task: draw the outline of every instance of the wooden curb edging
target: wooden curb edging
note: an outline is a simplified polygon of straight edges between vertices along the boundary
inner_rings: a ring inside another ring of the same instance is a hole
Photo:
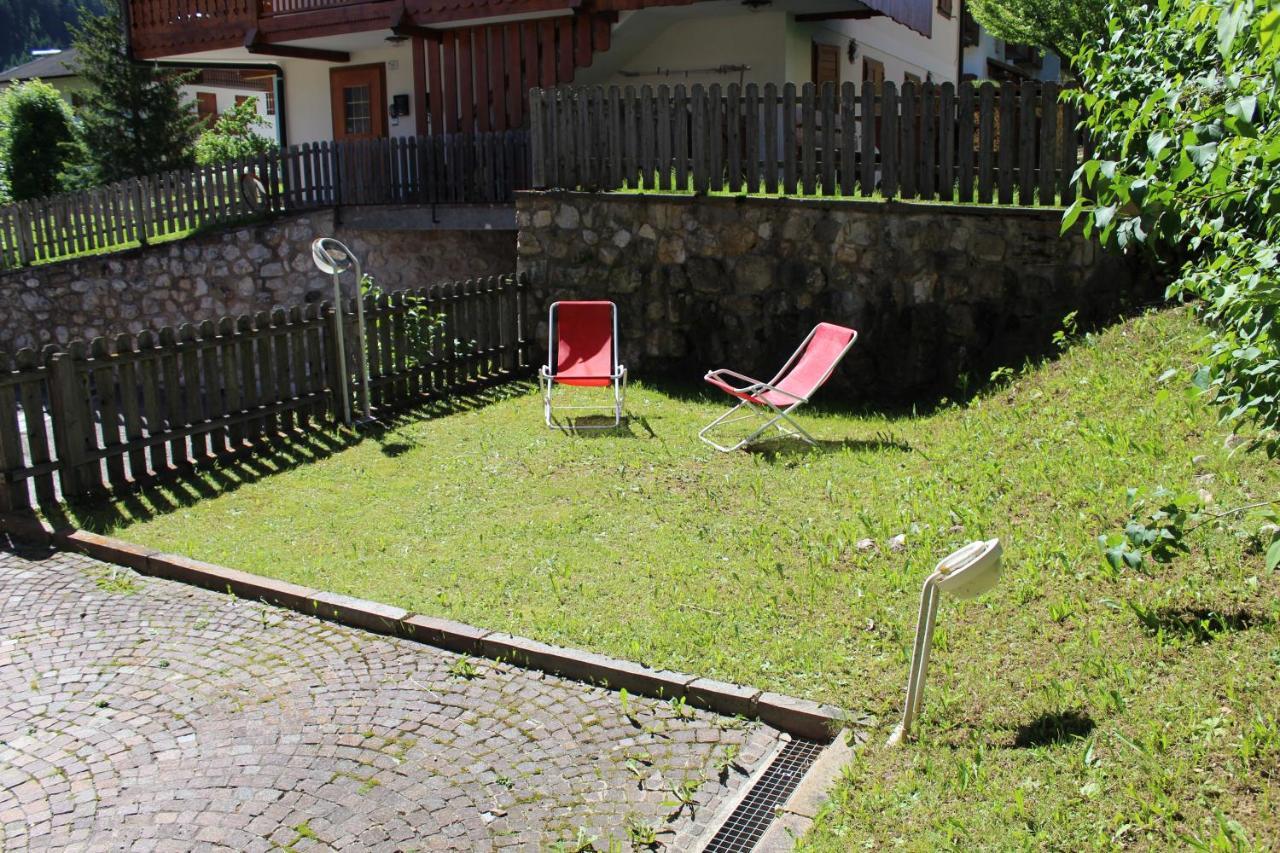
[[[496,631],[490,631],[446,619],[411,613],[398,607],[318,590],[148,548],[114,538],[67,527],[55,528],[35,516],[0,513],[0,531],[22,540],[73,551],[147,575],[177,581],[264,602],[351,627],[419,642],[457,652],[514,664],[579,681],[660,699],[683,698],[692,706],[724,715],[755,718],[793,736],[824,742],[831,742],[850,719],[841,709],[798,698],[686,674],[660,670],[590,652],[559,647]]]

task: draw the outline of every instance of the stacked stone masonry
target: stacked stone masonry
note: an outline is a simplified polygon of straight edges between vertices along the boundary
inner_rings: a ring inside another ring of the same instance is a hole
[[[236,228],[107,256],[92,257],[0,273],[0,352],[91,339],[96,336],[153,329],[331,299],[332,281],[314,268],[309,243],[318,236],[337,236],[361,256],[366,270],[387,290],[424,286],[439,281],[510,273],[515,265],[515,240],[512,231],[374,230],[342,227],[331,210],[255,225]]]
[[[1080,324],[1105,321],[1159,293],[1154,277],[1134,258],[1105,253],[1080,234],[1061,235],[1059,211],[867,202],[552,193],[521,193],[517,209],[519,268],[533,279],[532,308],[539,312],[539,336],[545,339],[545,308],[555,299],[608,298],[620,304],[623,359],[635,374],[650,370],[695,380],[709,368],[728,366],[768,379],[816,322],[825,320],[857,327],[861,337],[832,383],[845,399],[899,400],[980,383],[995,369],[1047,351],[1066,314],[1078,311]]]

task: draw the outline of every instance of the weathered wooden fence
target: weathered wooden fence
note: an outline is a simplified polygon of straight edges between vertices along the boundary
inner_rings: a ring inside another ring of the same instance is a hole
[[[1057,83],[908,84],[899,91],[893,83],[857,88],[854,84],[794,85],[667,86],[632,88],[564,87],[530,92],[534,187],[596,190],[639,189],[845,197],[883,196],[893,198],[1027,205],[1064,205],[1074,200],[1073,174],[1087,150],[1074,104],[1063,100]]]
[[[9,511],[143,485],[203,462],[246,452],[263,451],[340,417],[340,372],[345,369],[353,396],[359,373],[353,352],[355,299],[346,306],[348,365],[337,356],[336,312],[330,304],[316,304],[105,339],[42,351],[22,350],[12,359],[0,353],[0,511]],[[375,414],[519,374],[529,368],[522,280],[505,275],[366,297],[367,352]]]
[[[0,268],[10,268],[88,253],[103,252],[183,234],[200,227],[327,206],[352,205],[505,203],[512,201],[516,190],[530,187],[527,131],[501,133],[419,137],[309,144],[253,158],[133,179],[90,190],[0,207]]]

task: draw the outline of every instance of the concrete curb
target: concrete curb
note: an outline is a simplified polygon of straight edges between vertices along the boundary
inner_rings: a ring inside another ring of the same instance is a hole
[[[399,637],[453,651],[511,663],[572,679],[660,699],[684,698],[691,705],[720,714],[756,718],[794,736],[830,743],[849,718],[839,709],[801,699],[681,673],[653,669],[631,662],[588,652],[548,645],[537,641],[438,618],[414,614],[397,607],[318,590],[132,544],[122,540],[69,528],[55,528],[32,515],[0,514],[0,531],[19,539],[81,553],[99,560],[128,567],[142,574],[169,579],[272,604],[351,627]]]

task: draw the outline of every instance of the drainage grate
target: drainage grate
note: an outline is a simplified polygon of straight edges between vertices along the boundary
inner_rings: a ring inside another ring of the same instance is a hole
[[[787,743],[742,801],[737,806],[704,849],[704,853],[744,853],[753,849],[775,818],[777,808],[786,802],[825,746],[821,743],[797,738]]]

